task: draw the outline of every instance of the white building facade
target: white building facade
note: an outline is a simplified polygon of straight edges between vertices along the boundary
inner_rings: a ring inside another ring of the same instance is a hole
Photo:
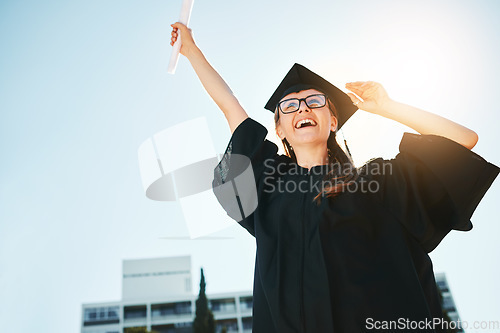
[[[192,325],[195,315],[195,306],[198,290],[195,295],[192,289],[191,258],[189,256],[133,260],[124,260],[122,270],[122,300],[114,302],[82,304],[81,333],[127,333],[128,328],[139,327],[159,333],[193,333]],[[228,333],[252,333],[252,314],[253,300],[251,291],[241,291],[243,292],[212,294],[207,296],[216,321],[216,332],[220,332],[225,326]],[[434,277],[443,297],[442,305],[453,322],[460,319],[445,276],[442,272]]]
[[[177,257],[134,260],[123,260],[122,289],[122,300],[115,302],[82,304],[81,333],[126,333],[131,327],[141,327],[160,333],[192,333],[192,325],[195,315],[195,302],[198,296],[193,293],[191,285],[191,261],[189,256]],[[251,291],[241,291],[243,292],[215,294],[207,295],[216,321],[216,332],[220,332],[225,326],[228,333],[250,333],[252,326],[252,312],[253,300]]]

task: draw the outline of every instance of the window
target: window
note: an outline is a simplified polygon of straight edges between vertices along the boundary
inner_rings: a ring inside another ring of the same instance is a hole
[[[215,331],[218,333],[219,333],[222,331],[223,327],[226,327],[228,333],[233,332],[238,332],[238,328],[237,319],[226,319],[224,320],[217,320],[216,323],[216,327]]]
[[[210,306],[212,311],[221,313],[223,312],[225,313],[236,312],[235,298],[228,298],[226,299],[218,299],[210,301]]]
[[[242,318],[242,322],[243,330],[251,330],[252,328],[252,317],[244,317],[246,318]]]
[[[145,332],[147,328],[148,327],[143,326],[141,327],[128,327],[124,328],[123,332],[126,333],[133,332],[137,332],[138,329],[144,329]]]
[[[441,291],[444,292],[448,291],[449,289],[447,284],[446,281],[442,280],[438,280],[437,283],[438,286]]]
[[[124,318],[125,320],[146,318],[147,312],[146,305],[141,305],[137,306],[128,306],[124,308]]]
[[[174,312],[177,314],[191,314],[191,302],[179,302],[175,304],[175,308]]]
[[[192,322],[183,322],[179,323],[171,324],[155,325],[151,326],[151,330],[156,333],[193,333]]]
[[[251,296],[247,296],[245,297],[240,297],[240,307],[242,311],[251,310],[252,310],[253,306],[253,297]]]
[[[442,305],[443,309],[447,310],[448,311],[455,311],[455,308],[453,300],[451,297],[443,297],[443,303]]]
[[[118,314],[119,310],[119,306],[114,306],[110,307],[88,308],[84,310],[84,326],[95,325],[109,324],[114,323],[119,323],[119,318]]]
[[[112,308],[108,308],[108,318],[118,318],[118,307],[114,307]]]
[[[151,309],[151,316],[154,317],[172,316],[190,314],[192,313],[190,300],[185,302],[168,303],[160,304],[152,304]]]

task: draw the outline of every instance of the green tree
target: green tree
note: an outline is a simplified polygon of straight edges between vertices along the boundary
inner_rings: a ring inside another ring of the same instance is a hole
[[[208,300],[206,296],[205,289],[206,285],[204,275],[203,268],[201,268],[201,272],[200,289],[198,298],[196,301],[196,314],[193,325],[194,333],[215,333],[215,322],[214,317],[212,312],[208,306]]]

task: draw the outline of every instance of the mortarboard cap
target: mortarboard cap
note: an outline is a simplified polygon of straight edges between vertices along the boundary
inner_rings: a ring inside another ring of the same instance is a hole
[[[338,129],[355,113],[358,108],[354,105],[348,95],[320,76],[299,64],[295,63],[284,78],[265,106],[265,109],[269,110],[274,113],[278,103],[282,98],[291,93],[313,88],[326,94],[333,103],[338,113]]]

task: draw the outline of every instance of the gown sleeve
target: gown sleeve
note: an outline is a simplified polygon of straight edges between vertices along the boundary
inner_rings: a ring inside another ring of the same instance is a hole
[[[267,132],[266,128],[251,118],[246,118],[234,131],[224,154],[220,162],[216,167],[214,171],[214,179],[212,185],[213,190],[219,202],[230,217],[234,219],[255,236],[254,221],[254,212],[257,206],[258,200],[257,195],[258,185],[265,171],[266,161],[272,161],[277,155],[278,148],[275,144],[265,139]]]
[[[431,252],[451,230],[467,231],[472,229],[471,217],[475,209],[498,174],[500,169],[473,152],[457,143],[444,137],[433,135],[421,135],[405,133],[399,147],[400,153],[392,160],[376,159],[367,165],[371,170],[366,170],[377,175],[373,178],[378,179],[379,195],[383,205],[400,221],[407,230],[427,252]]]

